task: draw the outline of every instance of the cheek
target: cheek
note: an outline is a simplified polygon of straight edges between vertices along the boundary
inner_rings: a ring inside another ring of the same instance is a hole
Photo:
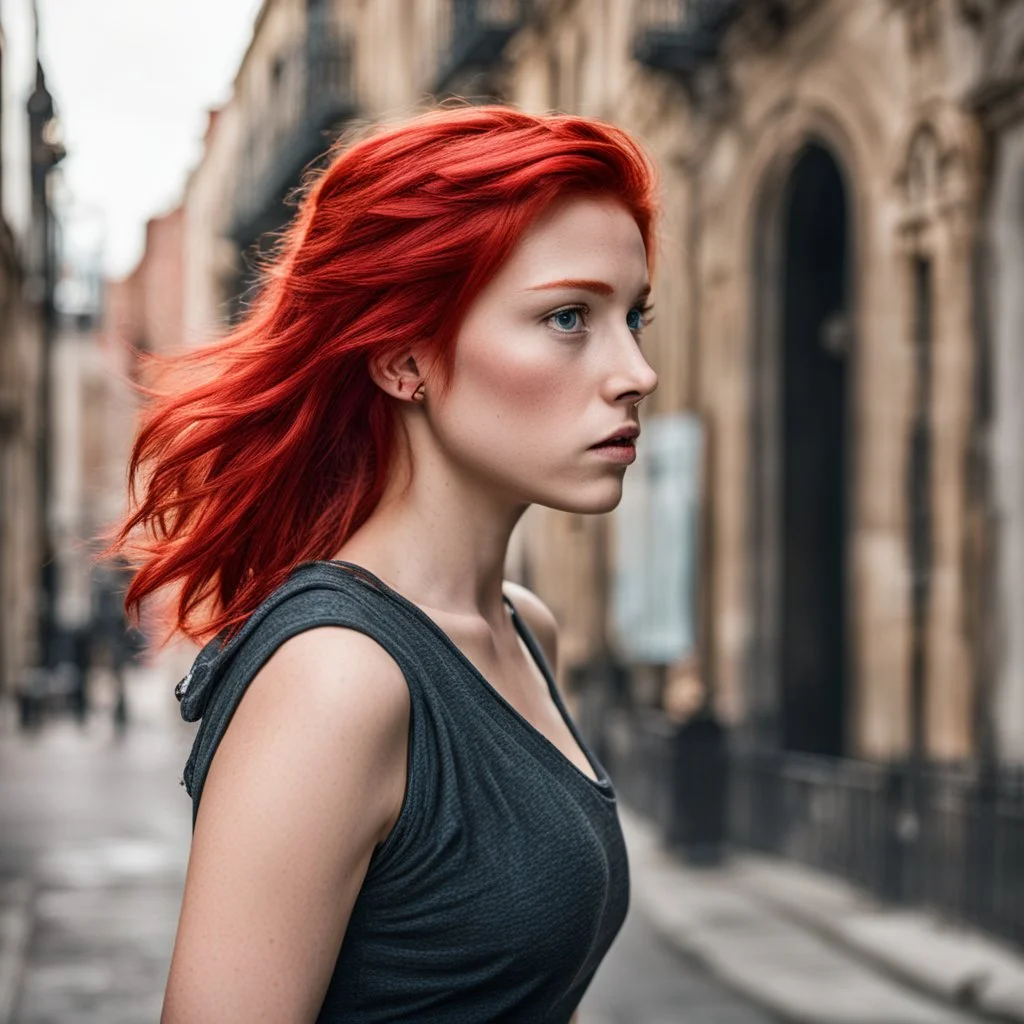
[[[569,360],[553,346],[544,346],[532,338],[519,341],[512,339],[501,344],[467,344],[462,358],[457,360],[453,396],[457,397],[457,404],[480,425],[489,422],[497,426],[515,423],[518,430],[543,427],[561,414],[571,416],[566,390],[570,377]]]

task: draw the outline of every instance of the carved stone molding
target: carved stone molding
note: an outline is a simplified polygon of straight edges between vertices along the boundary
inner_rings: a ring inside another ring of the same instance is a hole
[[[988,128],[996,131],[1024,117],[1024,7],[1004,5],[998,16],[993,18],[986,28],[987,39],[984,76],[972,93],[969,101]]]
[[[938,0],[890,0],[890,4],[896,9],[903,12],[906,24],[908,50],[913,57],[921,57],[936,50],[940,39],[942,30],[941,13]]]
[[[689,91],[694,114],[702,120],[711,124],[716,124],[727,118],[732,111],[736,96],[729,70],[722,61],[702,66],[692,77]]]
[[[938,223],[943,223],[959,235],[963,226],[974,219],[980,194],[983,135],[976,119],[955,105],[938,101],[920,108],[904,135],[904,140],[898,150],[900,157],[893,179],[902,207],[900,233],[916,248]]]
[[[763,52],[776,46],[782,38],[799,20],[821,4],[824,0],[762,0],[762,2],[747,5],[737,23],[735,33],[739,40],[740,45],[756,52]]]

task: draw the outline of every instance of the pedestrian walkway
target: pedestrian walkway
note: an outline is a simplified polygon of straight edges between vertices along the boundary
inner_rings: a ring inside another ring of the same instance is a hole
[[[634,902],[619,933],[597,972],[579,1008],[578,1024],[779,1024],[779,1018],[754,1005],[719,982],[700,964],[662,942],[645,915]]]
[[[18,732],[13,714],[0,714],[0,1024],[145,1024],[159,1019],[191,836],[191,806],[178,782],[195,729],[181,721],[173,694],[173,669],[134,675],[130,684],[130,725],[120,734],[102,690],[84,730],[71,720],[50,721],[37,734]],[[926,915],[887,910],[833,879],[766,857],[737,856],[724,868],[694,870],[663,849],[643,821],[623,808],[622,821],[630,851],[632,893],[630,916],[583,1003],[580,1024],[763,1024],[776,1020],[815,1024],[963,1024],[987,1019],[1024,1022],[1024,966],[1018,955],[975,933],[940,926]],[[955,1004],[973,999],[974,1010]]]
[[[84,728],[68,718],[48,721],[36,733],[18,733],[12,708],[0,717],[0,1024],[140,1024],[158,1021],[175,932],[190,838],[190,805],[178,783],[193,731],[173,718],[177,706],[165,673],[135,672],[129,682],[130,724],[123,734],[114,726],[112,701],[102,692]]]
[[[0,1024],[155,1024],[159,1017],[177,922],[191,831],[191,804],[178,782],[196,726],[182,723],[172,685],[188,665],[183,662],[164,671],[136,672],[129,681],[129,726],[122,735],[113,726],[113,691],[98,680],[93,711],[84,730],[71,720],[50,720],[36,733],[20,733],[12,707],[0,720]],[[775,1019],[723,987],[697,963],[686,963],[660,942],[635,906],[581,1009],[580,1024],[774,1024]]]
[[[694,869],[660,847],[653,829],[626,809],[621,816],[629,850],[635,901],[663,937],[688,956],[695,957],[727,984],[787,1021],[805,1024],[961,1024],[983,1020],[1024,1021],[1024,957],[973,931],[943,925],[926,914],[886,909],[840,881],[785,862],[751,855],[734,857],[725,867]]]

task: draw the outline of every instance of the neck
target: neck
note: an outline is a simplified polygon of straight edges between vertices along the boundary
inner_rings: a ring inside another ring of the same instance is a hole
[[[416,453],[415,467],[404,450],[399,451],[382,499],[367,521],[348,539],[334,557],[363,566],[409,600],[423,608],[454,616],[482,619],[493,625],[506,621],[502,600],[502,584],[510,534],[527,506],[497,493],[478,477],[454,467],[434,446]]]

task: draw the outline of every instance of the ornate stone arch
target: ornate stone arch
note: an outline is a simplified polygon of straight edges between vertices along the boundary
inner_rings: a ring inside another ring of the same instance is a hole
[[[764,346],[764,319],[752,298],[757,292],[757,239],[765,237],[765,218],[779,209],[787,177],[806,141],[818,140],[833,154],[845,173],[850,223],[854,334],[863,266],[862,241],[868,237],[864,227],[877,196],[877,155],[892,144],[885,128],[886,88],[855,53],[845,53],[803,75],[796,84],[781,85],[773,101],[748,103],[745,119],[731,122],[733,158],[711,161],[716,171],[726,169],[728,174],[702,180],[698,278],[704,283],[697,333],[703,353],[699,366],[703,394],[714,395],[712,412],[721,428],[717,450],[725,453],[711,471],[725,474],[715,486],[738,506],[729,513],[730,530],[721,534],[714,561],[710,621],[732,623],[708,642],[715,653],[717,686],[738,717],[756,717],[750,672],[757,655],[756,595],[750,568],[758,511],[751,497],[752,454],[759,443],[752,418],[758,402],[758,357]],[[726,378],[741,384],[722,393],[715,381]]]
[[[957,213],[964,216],[972,216],[977,210],[981,195],[984,146],[983,134],[975,118],[953,104],[937,99],[919,107],[901,133],[891,178],[902,206],[905,222],[915,223],[929,218],[942,217]]]
[[[844,185],[848,229],[849,320],[844,328],[848,339],[855,338],[859,300],[858,269],[865,212],[870,200],[868,171],[877,125],[861,110],[831,102],[822,93],[808,101],[777,104],[763,120],[751,157],[745,161],[744,181],[733,193],[747,198],[732,225],[734,250],[746,254],[749,281],[747,363],[749,370],[750,421],[747,431],[749,459],[746,540],[749,571],[747,585],[751,627],[744,672],[753,726],[764,738],[778,733],[775,719],[781,692],[777,666],[781,640],[779,536],[780,469],[778,464],[780,399],[775,380],[781,345],[781,308],[778,288],[784,250],[784,212],[789,181],[803,153],[810,145],[826,151],[834,161]],[[855,397],[858,389],[852,376],[848,412],[851,419],[856,419]],[[849,485],[851,495],[857,475],[855,457],[851,451]],[[854,353],[851,371],[855,378],[857,360]],[[856,574],[848,572],[851,587]],[[855,662],[850,676],[856,678]]]
[[[900,283],[900,319],[892,325],[895,335],[906,340],[910,357],[905,474],[910,482],[905,513],[910,534],[908,573],[919,586],[911,590],[910,647],[910,735],[924,756],[963,756],[971,750],[977,628],[969,624],[977,590],[978,549],[972,524],[980,513],[977,458],[971,439],[978,426],[978,365],[980,349],[975,315],[976,237],[983,188],[984,136],[975,117],[952,103],[936,98],[914,108],[899,136],[890,175],[895,211],[895,274]]]
[[[777,205],[792,167],[804,145],[816,140],[831,152],[847,173],[854,221],[860,225],[867,211],[870,153],[881,146],[881,131],[877,122],[860,111],[847,110],[819,95],[804,101],[781,100],[768,111],[756,128],[756,140],[743,162],[740,173],[729,191],[732,198],[742,200],[725,205],[727,216],[723,226],[728,237],[722,242],[735,252],[750,254],[767,209]]]

